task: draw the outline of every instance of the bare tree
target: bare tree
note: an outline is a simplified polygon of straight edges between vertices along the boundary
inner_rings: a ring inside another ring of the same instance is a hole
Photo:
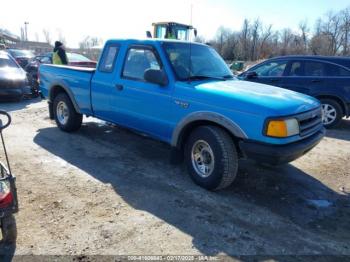
[[[82,41],[79,42],[79,46],[81,50],[85,50],[90,49],[93,47],[100,45],[102,43],[102,39],[96,37],[87,36],[83,38]]]
[[[100,38],[96,37],[86,36],[79,42],[79,48],[81,53],[87,56],[92,59],[96,60],[98,57],[101,51],[93,47],[97,47],[98,46],[104,41]]]
[[[287,28],[283,30],[282,31],[282,37],[281,41],[282,41],[281,55],[287,55],[288,53],[288,51],[293,39],[293,35],[291,31],[291,29]]]
[[[218,51],[222,56],[223,54],[223,50],[224,44],[228,41],[231,34],[232,33],[231,30],[222,26],[218,28],[216,35],[216,45],[215,45]]]
[[[301,36],[303,47],[303,53],[307,53],[308,43],[308,36],[309,30],[307,22],[307,20],[305,20],[299,23],[299,29],[301,32]]]
[[[52,43],[51,34],[49,30],[47,29],[43,29],[43,33],[45,41],[45,42],[50,44]]]
[[[206,41],[204,37],[203,36],[199,36],[197,35],[194,40],[194,42],[203,43],[207,42]]]
[[[349,39],[350,37],[350,7],[347,8],[341,12],[342,18],[342,29],[343,33],[342,42],[342,48],[343,50],[342,54],[345,55],[350,55]]]
[[[238,54],[241,59],[248,60],[249,58],[249,50],[250,46],[249,42],[250,34],[250,29],[249,31],[250,25],[249,20],[245,19],[243,23],[242,29],[240,33],[239,50],[239,54]]]
[[[259,32],[261,25],[261,23],[259,19],[256,19],[253,23],[250,30],[251,32],[252,39],[251,40],[251,45],[250,60],[254,61],[255,60],[257,59],[257,52],[259,37]]]
[[[268,42],[270,39],[272,35],[272,25],[269,25],[269,26],[262,30],[261,37],[260,47],[259,54],[259,58],[266,58],[271,51],[271,49],[267,48],[268,46]]]
[[[329,35],[321,34],[320,35],[316,35],[313,37],[312,38],[310,44],[310,48],[313,55],[333,55],[332,51],[330,48],[330,47],[332,44],[332,40],[330,36]]]
[[[323,21],[322,30],[322,34],[327,36],[331,39],[330,43],[329,48],[328,46],[331,55],[335,55],[338,51],[341,45],[341,38],[342,34],[341,27],[341,21],[340,17],[332,12],[328,12],[324,20]]]
[[[272,30],[272,25],[265,27],[258,18],[251,22],[245,18],[241,30],[234,32],[227,28],[221,27],[218,30],[215,39],[210,42],[224,58],[229,60],[233,59],[252,60],[262,59],[280,55],[299,54],[338,55],[350,55],[350,7],[337,13],[329,12],[317,20],[313,30],[311,30],[306,20],[301,21],[297,33],[288,28],[277,31]]]

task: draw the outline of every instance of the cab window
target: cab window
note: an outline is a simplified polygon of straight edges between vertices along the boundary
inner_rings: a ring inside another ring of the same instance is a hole
[[[99,68],[99,71],[104,72],[112,72],[114,68],[115,61],[117,57],[118,53],[119,47],[118,45],[112,45],[108,47],[107,48],[102,57],[101,64]]]
[[[262,65],[254,69],[253,71],[256,72],[258,76],[267,77],[274,77],[283,76],[287,63],[286,61],[272,61],[274,62],[269,62]]]
[[[138,47],[136,48],[130,48],[127,54],[122,75],[122,77],[136,80],[145,81],[144,76],[145,71],[149,69],[161,70],[161,65],[154,51],[149,48]]]

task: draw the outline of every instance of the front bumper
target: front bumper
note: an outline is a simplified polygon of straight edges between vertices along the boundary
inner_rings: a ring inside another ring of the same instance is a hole
[[[257,162],[268,163],[266,164],[277,165],[284,164],[292,161],[304,155],[318,144],[325,135],[325,129],[321,128],[323,129],[314,134],[300,141],[284,145],[274,145],[270,144],[262,143],[255,141],[243,140],[239,142],[240,148],[246,158],[256,160]]]
[[[10,99],[21,98],[24,94],[24,89],[22,88],[0,88],[0,99]]]

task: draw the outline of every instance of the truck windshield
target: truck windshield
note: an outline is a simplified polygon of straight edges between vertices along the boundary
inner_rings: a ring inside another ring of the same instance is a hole
[[[178,78],[182,81],[192,80],[199,79],[219,79],[224,80],[234,78],[230,70],[226,64],[217,52],[212,48],[208,46],[204,45],[192,44],[186,43],[164,42],[163,45],[164,49],[173,68]]]

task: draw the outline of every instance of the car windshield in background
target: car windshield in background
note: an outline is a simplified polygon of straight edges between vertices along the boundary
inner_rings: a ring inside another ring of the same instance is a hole
[[[84,56],[79,54],[71,53],[67,53],[67,55],[69,62],[91,62],[91,60]]]
[[[34,55],[31,51],[27,50],[10,50],[10,53],[15,57],[26,57],[30,58],[35,56]]]
[[[230,70],[224,61],[216,51],[212,48],[208,46],[204,45],[192,44],[184,43],[164,42],[163,46],[171,64],[177,76],[180,80],[201,79],[211,78],[218,79],[232,79],[233,76]]]
[[[16,63],[13,60],[6,56],[1,56],[0,54],[0,68],[11,67],[13,68],[17,68],[18,67]]]

